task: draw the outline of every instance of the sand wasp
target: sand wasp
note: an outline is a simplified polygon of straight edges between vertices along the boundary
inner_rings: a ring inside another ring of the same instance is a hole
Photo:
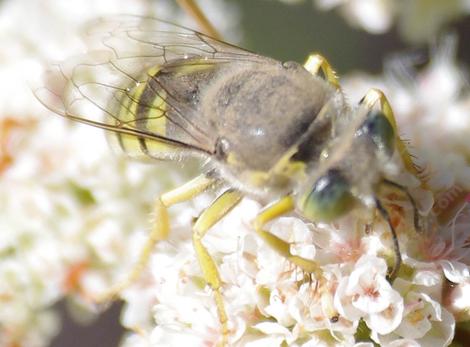
[[[397,128],[390,104],[381,91],[374,89],[369,91],[356,107],[346,102],[336,76],[327,60],[318,54],[311,54],[304,65],[293,62],[282,62],[253,53],[198,32],[159,19],[124,15],[99,20],[92,25],[89,34],[93,47],[87,54],[52,66],[45,76],[44,85],[35,89],[35,95],[47,108],[67,118],[110,131],[113,141],[129,155],[160,160],[184,160],[197,157],[204,163],[201,175],[180,187],[161,195],[157,200],[155,226],[136,266],[125,281],[112,288],[104,297],[109,298],[121,291],[139,275],[156,243],[167,238],[169,231],[168,206],[191,199],[221,183],[226,188],[196,220],[193,227],[193,243],[205,280],[213,291],[224,335],[228,335],[227,318],[222,296],[221,281],[216,264],[202,242],[205,234],[245,196],[271,202],[256,218],[253,224],[256,233],[281,255],[306,272],[321,278],[321,268],[316,262],[291,254],[287,243],[266,230],[265,225],[274,218],[293,211],[311,221],[332,221],[357,208],[377,209],[388,222],[394,241],[395,260],[388,277],[392,280],[396,276],[401,260],[397,236],[378,193],[380,186],[387,185],[400,190],[413,202],[415,225],[418,217],[413,200],[405,188],[388,179],[387,164],[395,151],[408,169],[413,172],[413,164],[404,144],[397,135]]]

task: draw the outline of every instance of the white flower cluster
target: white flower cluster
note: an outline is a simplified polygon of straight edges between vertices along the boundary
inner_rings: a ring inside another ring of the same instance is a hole
[[[386,32],[396,23],[400,34],[406,39],[413,42],[420,42],[427,41],[434,36],[449,23],[470,14],[470,1],[466,0],[452,0],[448,1],[434,0],[416,0],[408,1],[386,0],[312,0],[319,9],[326,10],[337,9],[340,13],[351,25],[362,28],[367,31],[374,34],[378,34]],[[299,1],[289,0],[280,0],[289,3],[294,3]]]
[[[79,34],[84,24],[95,17],[122,13],[147,15],[151,12],[162,17],[175,16],[193,26],[172,1],[159,1],[151,5],[146,1],[55,1],[6,0],[1,3],[0,12],[1,76],[0,110],[0,241],[0,346],[45,347],[60,328],[60,321],[53,309],[54,304],[63,299],[72,299],[89,310],[96,310],[89,297],[110,287],[127,268],[133,265],[133,256],[139,252],[147,231],[151,228],[150,215],[155,197],[165,189],[180,184],[182,175],[177,174],[169,175],[168,165],[143,165],[112,155],[101,130],[71,124],[47,111],[33,96],[29,82],[41,72],[45,63],[62,59],[83,49]],[[226,19],[218,27],[225,31],[237,32],[232,30],[237,19],[235,8],[229,6],[231,15],[226,15],[225,3],[207,0],[203,5],[212,7],[211,16]]]
[[[449,346],[454,334],[455,319],[449,310],[467,320],[470,303],[466,295],[470,281],[467,250],[456,242],[470,237],[470,209],[466,208],[450,226],[440,228],[435,234],[424,236],[403,232],[400,237],[405,262],[404,269],[392,286],[386,279],[387,265],[385,259],[390,259],[391,240],[385,223],[377,221],[370,232],[364,235],[364,228],[354,229],[355,220],[347,219],[335,225],[309,225],[294,217],[279,218],[270,227],[271,232],[292,244],[291,251],[307,259],[315,259],[322,264],[326,281],[320,289],[317,282],[282,258],[255,235],[250,225],[260,206],[252,201],[246,200],[211,230],[204,242],[217,261],[224,285],[223,290],[230,323],[230,346],[373,346],[372,341],[383,346]],[[188,208],[175,221],[170,241],[160,244],[153,256],[149,275],[140,283],[125,293],[126,306],[124,310],[123,324],[137,333],[128,336],[122,346],[214,346],[222,337],[211,292],[203,283],[191,241]],[[153,306],[152,312],[141,309]],[[411,229],[409,225],[400,229]],[[370,342],[359,342],[362,338]]]

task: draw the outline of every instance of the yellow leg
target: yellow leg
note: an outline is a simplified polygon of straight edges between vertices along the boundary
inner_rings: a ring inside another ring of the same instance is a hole
[[[202,239],[210,228],[221,219],[233,208],[239,203],[242,197],[241,193],[235,190],[227,190],[214,201],[198,218],[193,227],[193,242],[197,257],[205,280],[213,290],[218,313],[219,320],[222,327],[223,338],[221,344],[225,346],[228,341],[228,328],[227,324],[228,320],[222,296],[221,279],[216,264],[204,245],[202,243]]]
[[[197,4],[195,0],[177,0],[177,2],[181,8],[187,12],[196,21],[203,32],[209,36],[220,40],[221,36]]]
[[[157,199],[155,207],[155,224],[142,250],[136,263],[124,279],[116,284],[100,295],[92,299],[98,303],[110,301],[117,297],[120,293],[134,283],[139,277],[143,271],[157,242],[164,240],[168,237],[169,231],[169,220],[167,208],[172,205],[181,202],[189,200],[208,189],[214,182],[214,180],[206,177],[205,175],[201,175],[179,187],[162,195]]]
[[[396,135],[396,147],[403,162],[406,169],[410,172],[420,180],[422,184],[422,188],[426,188],[426,183],[421,180],[419,173],[405,144],[398,135],[398,129],[392,108],[386,97],[382,91],[378,89],[370,89],[363,98],[361,102],[371,109],[376,105],[378,105],[380,109],[391,124]]]
[[[327,81],[331,83],[335,88],[339,89],[340,87],[338,78],[335,72],[329,63],[326,58],[321,55],[316,53],[311,53],[304,64],[304,68],[312,74],[314,75],[318,74],[319,70],[321,69]]]
[[[267,223],[276,218],[295,209],[295,204],[292,196],[285,196],[276,202],[268,206],[256,216],[254,223],[254,227],[257,234],[280,255],[306,272],[313,275],[317,282],[317,286],[320,297],[321,304],[325,314],[329,317],[332,322],[338,320],[338,314],[333,305],[333,299],[328,289],[328,285],[323,277],[322,270],[317,262],[294,255],[290,252],[290,244],[267,231],[262,229]]]
[[[254,223],[254,228],[257,234],[270,246],[278,253],[297,266],[298,266],[303,270],[316,276],[321,276],[321,270],[319,266],[316,262],[293,255],[290,251],[290,244],[267,231],[263,230],[264,225],[276,218],[293,210],[295,206],[293,198],[291,196],[287,196],[267,207],[256,216]]]

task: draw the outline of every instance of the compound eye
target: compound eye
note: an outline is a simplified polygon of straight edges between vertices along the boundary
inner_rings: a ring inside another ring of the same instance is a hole
[[[355,203],[355,199],[350,190],[350,184],[338,170],[333,169],[316,181],[311,191],[302,198],[300,204],[300,208],[303,215],[310,220],[315,221],[329,222],[343,215],[351,210]]]
[[[393,128],[391,124],[384,114],[378,110],[374,112],[370,113],[360,130],[360,134],[367,134],[372,140],[379,150],[384,152],[388,156],[392,156],[394,149],[395,137],[395,133]]]

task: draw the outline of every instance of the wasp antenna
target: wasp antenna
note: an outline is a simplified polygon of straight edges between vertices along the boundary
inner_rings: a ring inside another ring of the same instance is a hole
[[[387,277],[388,281],[392,284],[395,278],[396,278],[402,262],[402,260],[399,243],[396,231],[393,225],[389,214],[380,201],[377,197],[374,197],[375,203],[377,209],[381,215],[387,222],[389,226],[393,241],[394,245],[395,261],[391,271]]]

